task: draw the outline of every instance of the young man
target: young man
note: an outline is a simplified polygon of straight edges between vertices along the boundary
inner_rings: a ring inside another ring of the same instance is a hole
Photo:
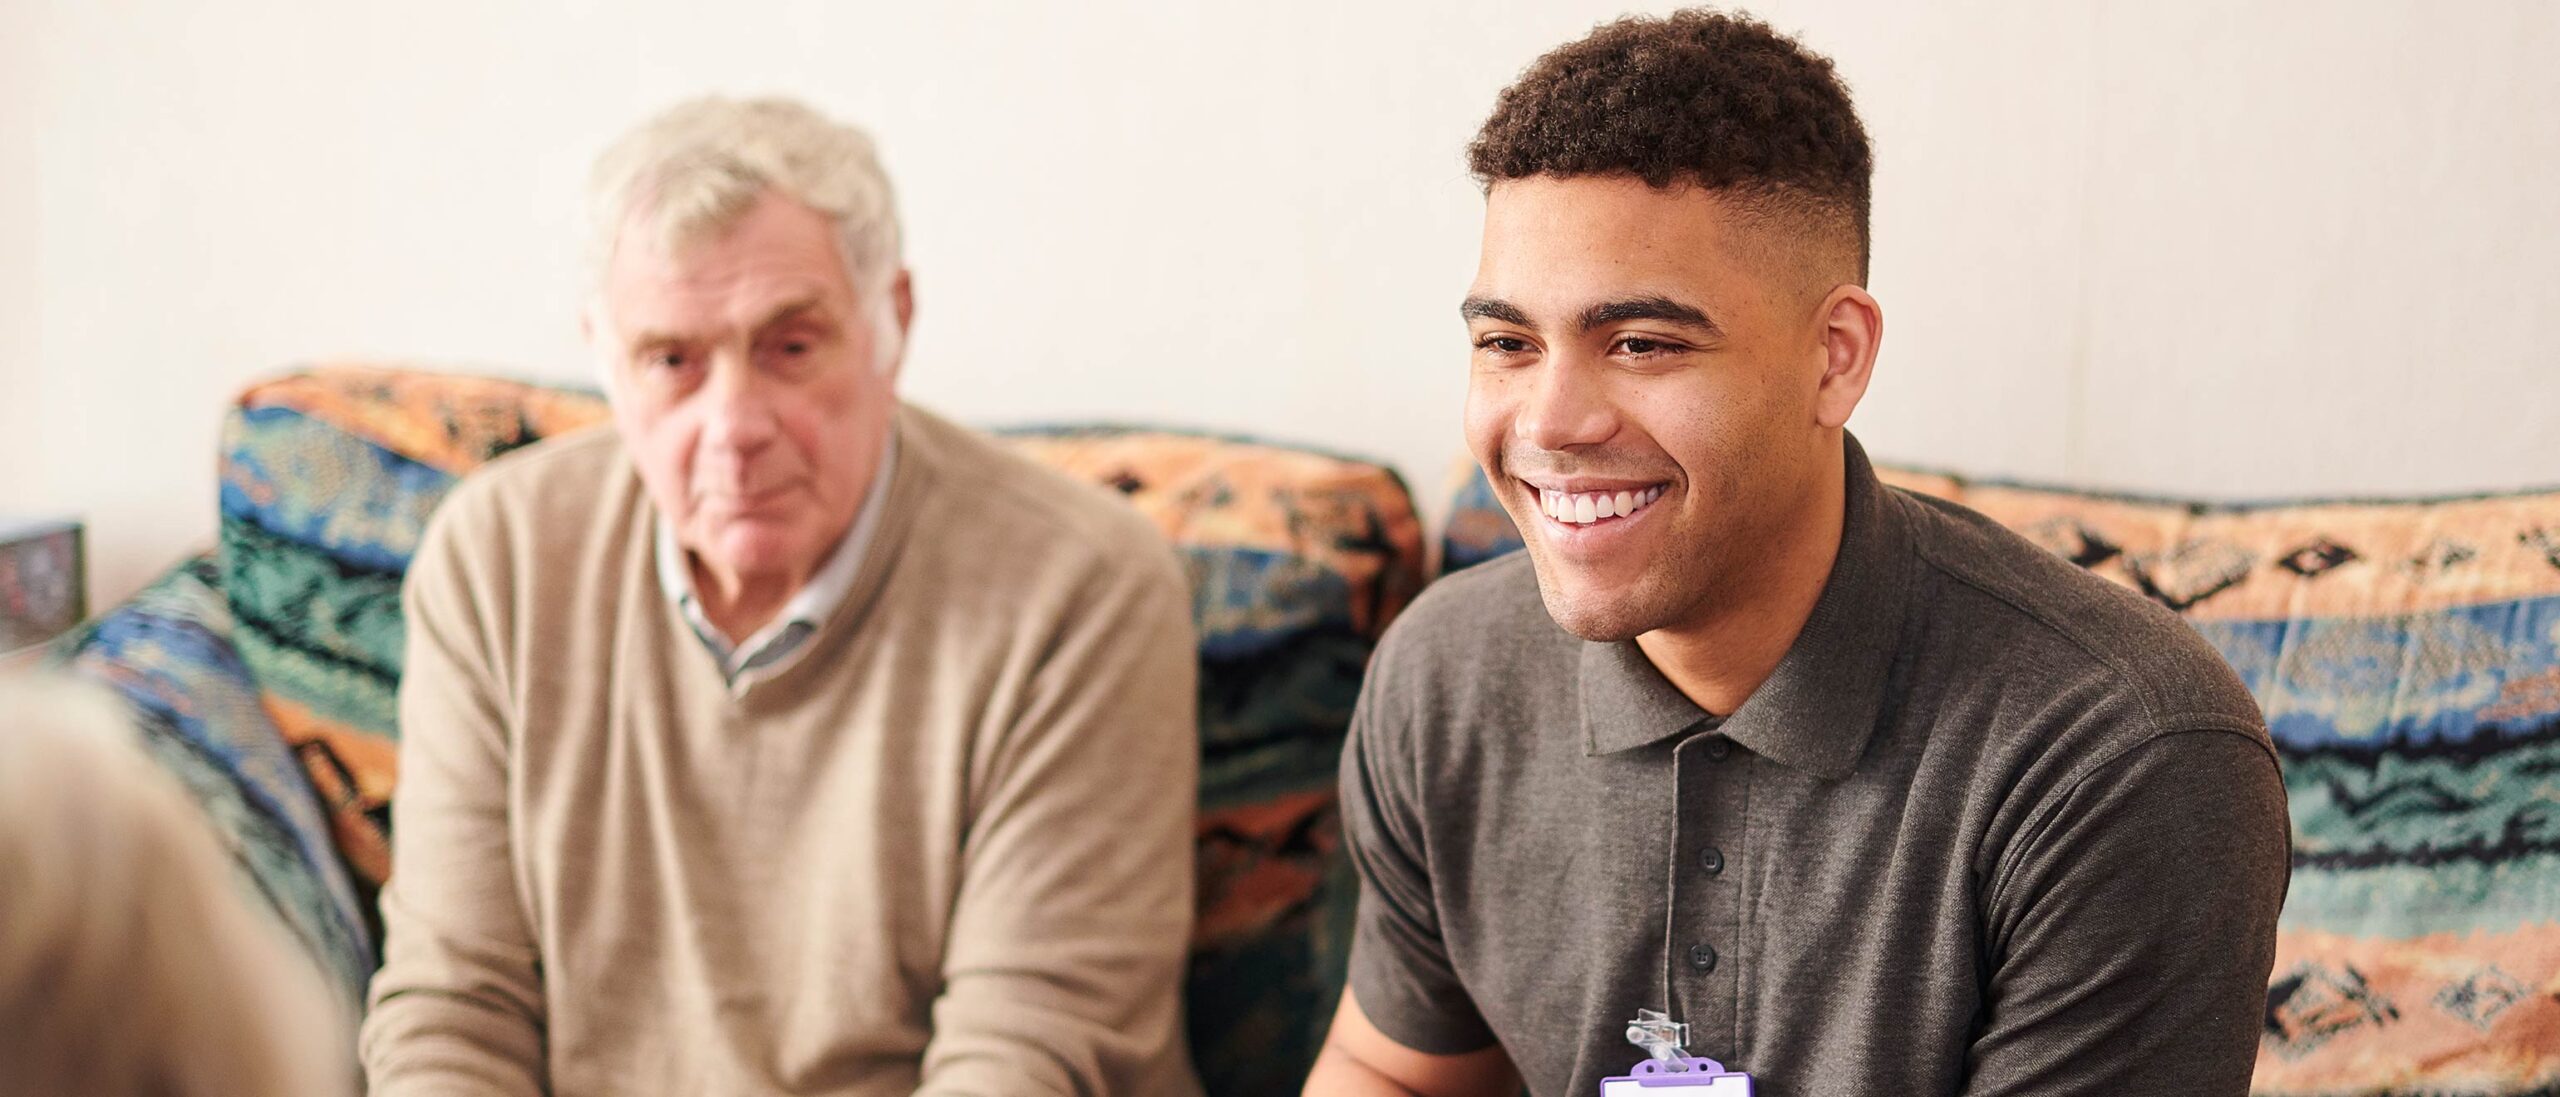
[[[1882,331],[1881,309],[1865,288],[1871,153],[1832,65],[1751,19],[1688,12],[1612,23],[1538,61],[1504,94],[1470,150],[1488,197],[1480,271],[1463,308],[1474,351],[1466,424],[1474,452],[1523,533],[1528,551],[1439,583],[1391,630],[1364,692],[1342,768],[1347,834],[1365,883],[1348,991],[1308,1093],[1589,1095],[1647,1055],[1627,1034],[1642,1009],[1685,1025],[1685,1051],[1755,1075],[1759,1095],[2243,1094],[2249,1079],[2287,868],[2287,813],[2274,757],[2253,700],[2206,644],[2173,616],[1960,508],[1881,486],[1845,425],[1868,386]]]

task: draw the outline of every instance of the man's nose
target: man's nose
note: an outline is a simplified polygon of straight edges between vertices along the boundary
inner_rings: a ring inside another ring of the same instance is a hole
[[[1616,431],[1618,415],[1592,365],[1559,355],[1539,364],[1523,402],[1514,418],[1513,432],[1518,439],[1541,450],[1559,451],[1606,442]]]
[[[749,455],[771,443],[779,434],[773,387],[763,382],[746,363],[731,361],[714,370],[709,392],[709,402],[704,425],[704,442],[742,456]]]

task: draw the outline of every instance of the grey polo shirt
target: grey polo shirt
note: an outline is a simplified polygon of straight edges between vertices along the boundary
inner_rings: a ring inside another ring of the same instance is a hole
[[[1388,632],[1364,686],[1342,768],[1346,838],[1364,883],[1351,966],[1352,994],[1383,1033],[1417,1050],[1448,1055],[1501,1044],[1535,1094],[1588,1097],[1643,1056],[1624,1036],[1639,1008],[1663,1009],[1692,1028],[1688,1049],[1757,1075],[1761,1096],[2244,1094],[2253,1065],[2288,865],[2287,809],[2272,747],[2252,698],[2210,647],[2174,615],[2084,572],[1962,507],[1884,487],[1849,439],[1845,532],[1835,568],[1806,626],[1771,678],[1721,720],[1686,700],[1632,643],[1590,644],[1560,630],[1546,614],[1524,553],[1437,582]]]

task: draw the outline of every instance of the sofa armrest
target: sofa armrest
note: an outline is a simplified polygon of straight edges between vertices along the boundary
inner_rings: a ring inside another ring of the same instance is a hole
[[[150,755],[179,779],[199,804],[243,878],[340,991],[351,1013],[361,998],[375,961],[366,919],[306,770],[261,705],[258,690],[231,639],[232,621],[209,556],[182,562],[132,598],[58,643],[53,656],[65,671],[109,686],[132,711],[136,731]]]

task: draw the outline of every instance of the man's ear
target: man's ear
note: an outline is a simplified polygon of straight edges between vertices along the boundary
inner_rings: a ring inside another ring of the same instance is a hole
[[[1884,329],[1880,304],[1862,287],[1846,283],[1831,290],[1817,311],[1824,368],[1816,394],[1815,413],[1818,425],[1831,430],[1844,427],[1869,386]]]
[[[905,351],[912,328],[914,311],[913,281],[910,270],[901,269],[889,287],[895,331],[891,333],[895,340],[884,368],[886,374],[893,382],[902,371]]]

